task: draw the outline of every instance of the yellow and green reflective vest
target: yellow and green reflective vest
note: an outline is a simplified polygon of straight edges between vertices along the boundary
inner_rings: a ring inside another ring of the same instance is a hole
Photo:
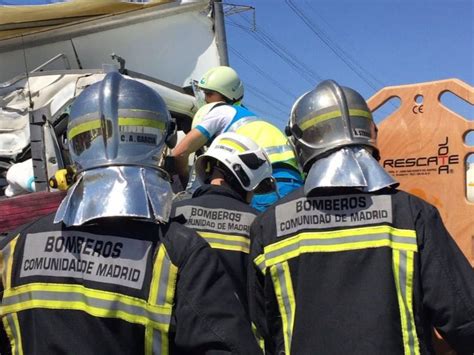
[[[248,117],[239,120],[232,124],[228,131],[237,133],[245,136],[257,142],[267,153],[272,164],[280,163],[285,164],[297,170],[299,170],[294,151],[290,144],[288,142],[288,138],[280,129],[269,122],[260,118],[252,117]]]

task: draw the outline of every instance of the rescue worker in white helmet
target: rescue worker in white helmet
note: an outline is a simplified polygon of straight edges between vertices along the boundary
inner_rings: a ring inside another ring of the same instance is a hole
[[[257,211],[248,205],[252,197],[253,192],[268,192],[274,189],[271,164],[266,153],[257,143],[246,137],[233,133],[223,133],[215,139],[208,150],[196,159],[195,166],[196,175],[201,185],[193,194],[191,199],[181,201],[173,203],[172,215],[183,215],[186,219],[186,226],[195,229],[218,253],[234,283],[239,298],[246,306],[247,294],[246,296],[248,256],[250,243],[249,236],[250,225],[256,217]]]
[[[269,122],[261,118],[251,117],[245,117],[236,122],[229,128],[228,132],[235,132],[250,138],[256,142],[265,150],[269,157],[273,171],[272,175],[276,182],[277,190],[264,194],[255,194],[251,202],[251,206],[261,212],[281,198],[303,185],[303,178],[302,178],[292,145],[288,142],[288,138],[280,129]]]
[[[299,162],[307,174],[304,186],[269,208],[254,221],[250,232],[252,266],[249,270],[249,303],[251,318],[264,338],[267,352],[271,354],[434,354],[431,340],[433,325],[459,354],[473,354],[474,347],[474,271],[444,226],[437,209],[423,200],[396,188],[398,184],[377,162],[376,128],[370,111],[362,96],[352,89],[340,86],[333,81],[325,81],[298,99],[292,108],[289,129]]]
[[[77,172],[76,180],[69,190],[56,213],[19,228],[0,242],[0,307],[1,327],[0,352],[20,354],[89,354],[258,353],[259,349],[242,305],[231,293],[232,283],[215,252],[193,231],[169,218],[172,193],[167,173],[155,164],[170,140],[170,115],[162,98],[148,86],[112,71],[103,80],[85,89],[73,103],[67,134],[71,153]]]
[[[208,103],[216,103],[209,111],[198,125],[189,132],[184,138],[173,150],[174,164],[176,171],[180,177],[183,188],[187,183],[189,175],[188,166],[188,157],[206,144],[212,141],[216,136],[227,131],[232,124],[244,117],[255,116],[255,114],[240,104],[244,94],[244,87],[236,71],[230,67],[224,66],[220,66],[211,69],[194,85],[195,93],[198,99],[202,104]]]

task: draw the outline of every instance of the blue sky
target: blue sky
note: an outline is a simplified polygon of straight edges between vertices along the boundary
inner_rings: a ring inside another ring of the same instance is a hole
[[[231,3],[255,7],[256,30],[252,32],[254,12],[250,11],[226,16],[227,39],[229,48],[230,65],[238,71],[246,85],[246,104],[263,116],[267,116],[281,127],[285,124],[292,104],[298,96],[314,87],[322,79],[333,79],[341,84],[356,89],[367,99],[383,87],[454,78],[458,78],[474,86],[474,2],[470,0],[356,0],[235,0]],[[474,107],[446,96],[446,103],[465,116],[474,119]],[[375,120],[381,120],[382,111]]]

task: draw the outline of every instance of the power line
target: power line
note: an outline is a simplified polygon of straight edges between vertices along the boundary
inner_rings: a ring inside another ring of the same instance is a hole
[[[345,54],[353,63],[359,67],[361,71],[365,72],[365,74],[369,76],[373,81],[382,87],[386,86],[387,85],[383,82],[379,80],[373,74],[367,70],[362,66],[351,56],[349,52],[345,51],[343,48],[333,41],[331,40],[329,35],[322,28],[318,26],[313,23],[315,27],[319,28],[320,32],[326,36],[335,46],[339,48],[341,52]],[[316,9],[312,3],[306,0],[305,2],[307,3],[309,7],[313,9],[313,11],[325,24],[329,29],[331,29],[331,25],[319,14],[318,13]]]
[[[312,77],[317,81],[323,81],[322,77],[315,71],[310,67],[293,55],[286,47],[279,43],[260,26],[255,31],[257,32],[266,40],[270,42],[276,48],[283,53],[304,72]],[[249,24],[249,20],[242,15],[240,16]]]
[[[272,83],[283,92],[285,93],[293,99],[294,99],[298,96],[297,95],[291,92],[279,83],[268,74],[262,70],[259,66],[252,62],[238,51],[231,46],[229,44],[228,47],[232,53],[262,76]]]
[[[268,103],[269,104],[271,104],[274,109],[277,110],[286,115],[287,113],[288,112],[284,111],[287,107],[285,105],[278,101],[270,97],[265,93],[256,87],[250,84],[246,83],[245,86],[247,88],[262,100]],[[280,108],[276,107],[279,106]]]
[[[316,77],[311,73],[301,67],[301,63],[300,63],[292,56],[287,53],[283,50],[279,49],[274,43],[271,38],[265,36],[258,30],[254,32],[249,30],[244,26],[235,22],[230,20],[229,24],[238,28],[244,31],[277,55],[281,59],[285,62],[306,81],[312,86],[314,86],[316,82],[321,81],[321,77]]]
[[[284,0],[290,8],[308,27],[321,41],[325,44],[356,74],[368,85],[377,92],[378,88],[367,78],[366,78],[363,72],[368,72],[352,58],[341,48],[331,40],[327,34],[315,25],[312,22],[293,2],[292,0]],[[376,79],[374,78],[376,82],[381,83]],[[381,86],[385,86],[382,83]]]

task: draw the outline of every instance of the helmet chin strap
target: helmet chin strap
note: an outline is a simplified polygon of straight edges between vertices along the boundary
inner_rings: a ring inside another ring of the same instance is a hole
[[[362,146],[348,146],[340,149],[325,157],[315,161],[309,171],[305,182],[304,189],[305,195],[316,189],[332,187],[330,188],[347,187],[354,188],[364,192],[374,192],[387,187],[395,187],[400,184],[395,180],[382,168],[374,157]]]

